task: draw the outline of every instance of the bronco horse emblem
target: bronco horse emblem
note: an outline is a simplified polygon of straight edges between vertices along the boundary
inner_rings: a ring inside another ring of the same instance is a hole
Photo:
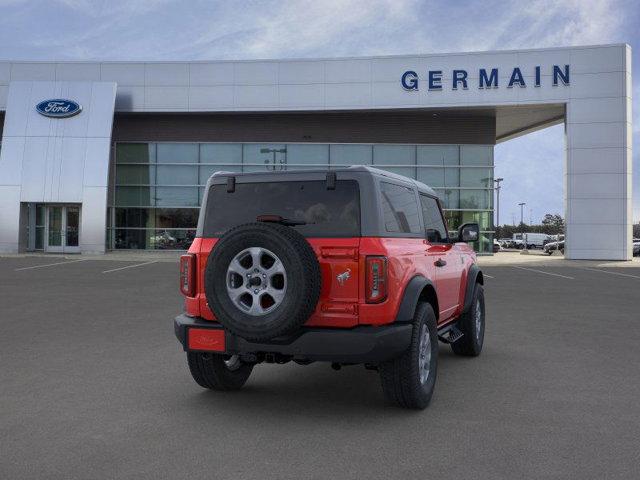
[[[345,272],[341,273],[336,276],[338,282],[340,286],[343,286],[348,279],[350,278],[351,270],[352,269],[347,269]]]

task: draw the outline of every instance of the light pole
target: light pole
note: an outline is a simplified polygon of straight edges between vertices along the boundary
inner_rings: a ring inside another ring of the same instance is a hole
[[[518,204],[520,206],[521,210],[521,225],[523,225],[524,224],[523,219],[523,208],[526,204],[526,202],[522,202]]]
[[[280,161],[281,169],[282,170],[283,169],[283,165],[286,164],[286,155],[287,151],[286,146],[285,148],[279,149],[262,148],[260,149],[260,153],[272,153],[273,155],[273,166],[272,168],[275,172],[277,163],[276,157],[277,153],[282,153],[285,155],[285,159]],[[267,170],[268,168],[269,160],[265,160],[265,164],[267,165]]]
[[[499,218],[500,198],[500,191],[501,187],[500,183],[505,179],[501,178],[496,178],[498,179],[494,179],[496,186],[495,188],[497,196],[496,209],[496,226],[500,226]]]
[[[521,210],[521,225],[520,223],[522,236],[523,244],[523,254],[524,252],[528,253],[527,244],[527,240],[525,237],[524,228],[523,215],[524,207],[526,204],[526,202],[522,202],[518,204],[520,206]]]

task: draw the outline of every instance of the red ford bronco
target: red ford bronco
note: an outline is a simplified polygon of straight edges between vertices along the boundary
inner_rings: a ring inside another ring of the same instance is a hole
[[[482,273],[478,268],[474,251],[465,243],[479,240],[478,224],[463,224],[456,238],[450,240],[438,197],[431,188],[411,179],[369,167],[355,166],[331,170],[243,173],[217,172],[207,183],[195,239],[187,254],[180,258],[180,288],[185,297],[186,312],[175,319],[175,333],[187,354],[188,366],[195,381],[203,387],[218,390],[240,389],[257,363],[266,362],[307,364],[316,361],[328,361],[338,370],[342,365],[359,364],[379,372],[385,397],[391,402],[406,408],[425,408],[431,399],[436,379],[439,341],[450,344],[456,355],[479,356],[483,345],[485,314]]]

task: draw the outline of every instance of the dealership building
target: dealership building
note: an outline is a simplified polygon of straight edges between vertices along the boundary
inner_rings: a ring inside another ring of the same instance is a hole
[[[483,235],[476,249],[490,253],[493,236],[494,184],[494,145],[555,124],[565,124],[565,179],[566,258],[631,260],[632,253],[632,183],[631,48],[625,44],[549,49],[334,59],[186,62],[0,62],[0,252],[40,251],[70,253],[97,253],[120,249],[185,249],[194,237],[199,208],[208,177],[215,171],[257,171],[329,168],[362,163],[414,178],[433,187],[440,196],[451,231],[466,222],[478,221]]]

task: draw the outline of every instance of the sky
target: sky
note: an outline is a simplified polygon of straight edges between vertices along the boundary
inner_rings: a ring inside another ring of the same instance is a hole
[[[44,1],[0,0],[0,60],[191,60],[301,58],[436,53],[619,43],[629,43],[633,49],[634,145],[634,222],[640,221],[640,118],[638,104],[640,97],[640,2],[636,0],[536,0],[521,1],[463,0],[281,0],[269,1],[247,0],[206,1],[190,0],[48,0]],[[520,217],[519,202],[528,202],[523,219],[539,222],[545,213],[563,213],[564,130],[559,125],[500,144],[495,147],[495,175],[504,178],[500,201],[500,223],[518,222]]]

